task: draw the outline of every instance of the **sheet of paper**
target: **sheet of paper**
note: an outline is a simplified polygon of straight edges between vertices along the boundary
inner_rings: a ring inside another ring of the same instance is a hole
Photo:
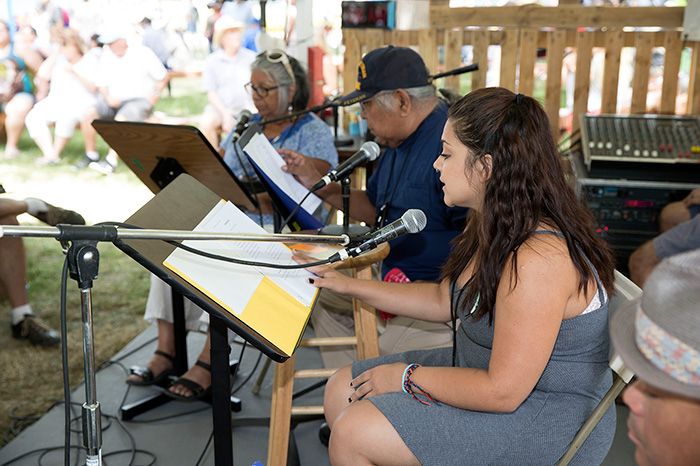
[[[244,150],[279,188],[286,193],[298,204],[302,200],[309,190],[295,179],[291,174],[285,172],[280,168],[286,164],[283,159],[263,134],[259,133],[251,137]],[[308,212],[313,213],[318,208],[322,201],[318,196],[311,194],[301,206]]]
[[[240,316],[265,276],[305,306],[310,307],[317,289],[305,281],[313,275],[304,269],[283,270],[258,266],[241,265],[199,256],[177,248],[164,262],[164,265],[195,285],[211,298],[235,315]],[[293,263],[291,251],[284,244],[274,242],[230,241],[184,241],[185,245],[214,254],[245,260],[284,265]],[[193,231],[268,234],[230,202],[221,201],[199,224]]]

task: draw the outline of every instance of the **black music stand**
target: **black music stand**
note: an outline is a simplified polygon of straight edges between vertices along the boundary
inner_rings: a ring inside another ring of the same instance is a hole
[[[187,173],[224,199],[229,200],[243,209],[252,210],[256,209],[257,203],[245,183],[238,179],[198,129],[192,126],[155,124],[139,122],[130,122],[98,119],[93,121],[92,125],[108,144],[115,150],[126,165],[153,193],[157,194],[182,173]],[[172,297],[176,348],[174,370],[176,375],[183,375],[188,368],[183,296],[173,288]],[[158,393],[124,406],[121,413],[122,419],[128,420],[173,399]],[[233,409],[238,412],[241,408],[240,399],[231,399]],[[186,228],[182,224],[176,223],[172,229]],[[234,371],[237,361],[232,361],[229,371]],[[168,384],[167,378],[163,383]]]
[[[285,353],[187,282],[164,267],[163,262],[176,247],[163,241],[143,240],[117,240],[113,243],[120,249],[148,270],[170,285],[173,289],[199,306],[210,315],[212,370],[212,413],[213,417],[215,462],[218,466],[233,464],[231,429],[232,424],[229,406],[230,382],[228,375],[228,360],[229,348],[226,330],[231,329],[253,346],[275,361],[280,362],[285,361],[288,357]],[[222,198],[209,190],[191,176],[182,174],[128,219],[126,222],[143,228],[171,230],[175,229],[182,230],[193,229]]]
[[[257,203],[248,187],[243,181],[239,180],[199,130],[193,126],[157,124],[108,120],[94,120],[91,124],[127,166],[155,195],[182,173],[187,173],[223,198],[246,210],[257,210]]]

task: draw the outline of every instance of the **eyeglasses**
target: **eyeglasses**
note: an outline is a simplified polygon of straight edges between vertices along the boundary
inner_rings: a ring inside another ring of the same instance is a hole
[[[274,90],[279,88],[279,86],[267,87],[262,87],[264,86],[257,87],[252,84],[252,82],[247,83],[243,86],[252,97],[254,92],[256,94],[261,98],[266,98],[270,91]]]
[[[261,55],[269,62],[272,63],[282,63],[288,74],[293,82],[296,82],[294,74],[288,57],[284,51],[277,49],[274,49],[263,52]]]
[[[381,91],[376,94],[372,97],[359,102],[361,109],[364,111],[368,110],[375,101],[377,99],[385,95],[393,93],[395,91],[390,90],[388,91]]]

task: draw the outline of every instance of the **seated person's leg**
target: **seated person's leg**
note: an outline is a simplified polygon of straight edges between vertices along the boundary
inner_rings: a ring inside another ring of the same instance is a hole
[[[700,217],[698,209],[692,208],[690,213],[694,215],[690,220],[680,224],[639,247],[630,257],[629,263],[631,279],[642,288],[648,276],[656,265],[665,258],[680,253],[700,248]]]
[[[6,216],[10,215],[15,217],[23,213],[27,213],[32,216],[43,222],[53,226],[62,223],[80,225],[84,225],[85,221],[81,215],[76,212],[51,205],[41,199],[33,198],[28,198],[22,201],[6,198],[0,198],[0,216]]]
[[[353,315],[352,299],[327,290],[321,290],[317,303],[311,316],[311,324],[317,337],[321,338],[332,337],[347,337],[355,335],[355,327]],[[338,368],[349,364],[357,359],[357,350],[355,346],[322,346],[320,349],[324,367],[331,368]]]
[[[114,121],[135,121],[139,122],[144,121],[148,118],[152,111],[152,105],[145,99],[134,99],[123,102],[122,106],[116,110],[114,117]],[[90,164],[90,168],[106,175],[113,173],[117,166],[118,160],[118,156],[115,151],[110,149],[104,161],[95,162]]]
[[[97,150],[97,132],[92,125],[93,120],[98,119],[114,119],[116,114],[117,110],[109,106],[102,95],[99,94],[95,105],[86,108],[83,113],[81,121],[81,129],[84,138],[86,154],[84,158],[73,166],[76,169],[81,169],[87,167],[90,163],[98,161],[100,156]]]
[[[182,376],[171,383],[168,388],[169,395],[179,400],[190,401],[203,398],[207,396],[211,390],[211,340],[210,332],[207,332],[207,338],[204,346],[200,354],[197,358],[197,362]]]
[[[4,289],[11,306],[11,324],[13,337],[29,340],[31,343],[42,346],[55,346],[59,344],[60,340],[59,334],[50,328],[37,317],[33,313],[28,301],[26,275],[26,254],[23,239],[7,237],[0,239],[0,284]],[[18,225],[15,215],[6,215],[0,218],[0,223],[6,225]]]
[[[654,248],[653,239],[643,244],[633,252],[629,259],[628,267],[629,266],[631,280],[642,288],[646,280],[646,279],[653,269],[660,261],[655,249]]]
[[[332,433],[329,444],[329,453],[332,464],[343,465],[370,464],[386,464],[419,465],[418,461],[388,420],[370,400],[355,401],[351,405],[348,400],[354,389],[348,384],[352,378],[350,366],[346,366],[338,371],[330,378],[325,390],[324,399],[324,412]]]
[[[6,115],[5,122],[5,127],[7,139],[5,149],[5,158],[11,158],[18,155],[19,150],[17,146],[23,130],[25,119],[34,104],[34,95],[24,92],[20,92],[13,97],[5,106],[4,110]]]
[[[54,150],[53,140],[49,126],[53,121],[48,118],[48,109],[46,105],[41,105],[45,102],[43,100],[35,105],[33,109],[28,114],[25,120],[25,125],[30,136],[34,141],[42,152],[43,156],[37,160],[37,164],[44,165],[59,162],[59,156]]]
[[[451,326],[445,323],[439,323],[423,321],[400,316],[395,316],[386,321],[386,329],[379,335],[380,355],[393,354],[418,349],[431,349],[452,346],[453,336]]]
[[[663,233],[669,230],[679,224],[688,221],[691,217],[688,207],[681,201],[678,201],[667,204],[661,211],[659,215],[659,232]]]
[[[222,118],[217,109],[210,104],[205,106],[205,107],[199,121],[199,127],[205,137],[214,148],[217,148],[219,144],[219,132],[222,126]]]
[[[63,150],[74,134],[76,126],[81,123],[80,115],[76,114],[71,116],[66,114],[56,121],[55,125],[53,150],[59,159],[63,151]]]
[[[172,373],[175,351],[175,337],[173,324],[172,293],[171,287],[154,275],[151,275],[151,285],[146,305],[144,319],[157,325],[158,339],[156,351],[145,367],[134,366],[130,369],[131,373],[127,379],[127,383],[135,385],[149,385],[159,382]],[[185,298],[184,306],[187,331],[194,330],[201,330],[200,317],[203,311]]]

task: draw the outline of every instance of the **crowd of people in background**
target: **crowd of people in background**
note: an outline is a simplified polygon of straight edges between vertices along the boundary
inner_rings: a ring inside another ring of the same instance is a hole
[[[6,134],[4,148],[0,147],[0,159],[13,159],[20,154],[19,142],[25,128],[43,155],[35,161],[42,166],[62,163],[61,154],[77,128],[82,131],[85,141],[85,156],[72,166],[77,170],[89,167],[107,175],[116,170],[117,153],[99,154],[92,121],[96,118],[148,122],[161,91],[170,88],[170,71],[186,70],[194,59],[202,73],[202,92],[206,94],[207,102],[196,123],[216,149],[220,138],[231,129],[240,110],[254,110],[251,98],[242,87],[250,80],[249,66],[258,50],[260,31],[258,3],[238,0],[213,0],[207,3],[195,0],[182,0],[178,3],[154,1],[136,11],[129,11],[128,4],[114,5],[94,0],[73,3],[69,9],[52,0],[37,0],[35,5],[21,8],[14,1],[16,12],[12,17],[0,14],[0,102],[0,122]],[[294,7],[292,2],[281,4],[288,9]],[[285,37],[292,34],[284,30]]]

